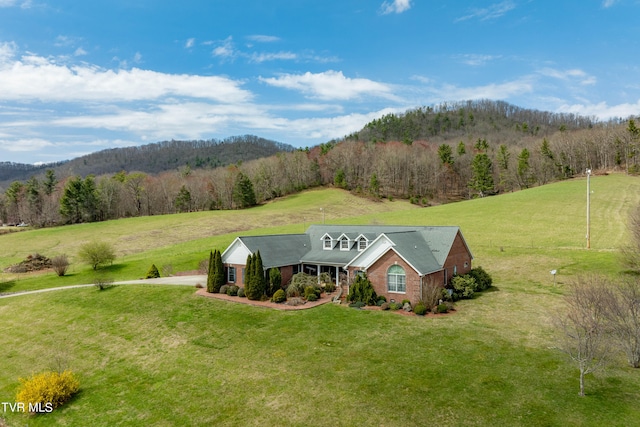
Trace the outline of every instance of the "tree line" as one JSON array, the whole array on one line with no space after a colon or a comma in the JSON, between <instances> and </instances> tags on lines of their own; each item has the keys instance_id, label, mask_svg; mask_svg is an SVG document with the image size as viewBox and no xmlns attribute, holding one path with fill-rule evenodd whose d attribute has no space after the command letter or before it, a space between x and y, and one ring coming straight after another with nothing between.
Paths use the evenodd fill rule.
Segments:
<instances>
[{"instance_id":1,"label":"tree line","mask_svg":"<svg viewBox=\"0 0 640 427\"><path fill-rule=\"evenodd\" d=\"M186 167L194 169L205 168L213 168L250 160L271 156L279 152L290 152L295 150L292 146L252 135L229 137L221 140L215 139L184 141L176 140L164 141L140 146L124 147L103 150L70 160L46 165L30 165L5 162L0 162L0 186L6 189L13 180L26 180L35 175L41 175L48 169L53 169L56 175L63 178L76 175L85 176L92 174L96 176L115 173L123 170L157 174Z\"/></svg>"},{"instance_id":2,"label":"tree line","mask_svg":"<svg viewBox=\"0 0 640 427\"><path fill-rule=\"evenodd\" d=\"M37 226L108 220L125 217L220 209L240 209L319 185L332 185L370 197L405 198L422 205L479 197L536 186L582 174L585 169L639 173L640 131L634 118L603 123L568 115L556 115L519 109L503 103L480 103L481 108L460 110L449 106L419 112L430 120L444 112L466 118L465 123L474 122L462 133L455 132L424 140L398 140L385 142L347 137L311 148L280 152L260 158L220 167L193 167L189 165L155 174L137 170L123 170L113 173L60 176L56 169L48 169L44 174L11 183L0 197L0 219L9 224L23 222ZM378 124L377 120L363 128L362 134ZM494 132L484 132L493 122Z\"/></svg>"}]
</instances>

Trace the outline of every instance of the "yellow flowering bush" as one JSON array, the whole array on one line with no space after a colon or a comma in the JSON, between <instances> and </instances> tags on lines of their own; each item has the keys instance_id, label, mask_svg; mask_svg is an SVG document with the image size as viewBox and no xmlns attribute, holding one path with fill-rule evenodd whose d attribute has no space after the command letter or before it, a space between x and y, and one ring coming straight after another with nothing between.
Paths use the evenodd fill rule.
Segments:
<instances>
[{"instance_id":1,"label":"yellow flowering bush","mask_svg":"<svg viewBox=\"0 0 640 427\"><path fill-rule=\"evenodd\" d=\"M72 395L78 391L79 387L79 382L70 369L61 373L57 372L45 372L33 375L26 379L20 378L21 386L16 397L16 402L23 402L27 409L30 405L45 404L50 403L53 408L58 407L70 399Z\"/></svg>"}]
</instances>

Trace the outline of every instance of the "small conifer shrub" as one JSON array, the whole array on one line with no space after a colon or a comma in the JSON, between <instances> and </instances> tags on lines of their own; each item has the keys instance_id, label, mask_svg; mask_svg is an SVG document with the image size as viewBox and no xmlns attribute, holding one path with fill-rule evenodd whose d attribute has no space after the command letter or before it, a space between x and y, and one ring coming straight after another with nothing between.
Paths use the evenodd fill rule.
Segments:
<instances>
[{"instance_id":1,"label":"small conifer shrub","mask_svg":"<svg viewBox=\"0 0 640 427\"><path fill-rule=\"evenodd\" d=\"M154 265L156 264L152 264L146 275L145 279L159 278L160 276L160 274L158 268Z\"/></svg>"},{"instance_id":2,"label":"small conifer shrub","mask_svg":"<svg viewBox=\"0 0 640 427\"><path fill-rule=\"evenodd\" d=\"M281 303L285 301L286 299L286 295L284 290L280 289L273 294L272 301L276 303Z\"/></svg>"}]
</instances>

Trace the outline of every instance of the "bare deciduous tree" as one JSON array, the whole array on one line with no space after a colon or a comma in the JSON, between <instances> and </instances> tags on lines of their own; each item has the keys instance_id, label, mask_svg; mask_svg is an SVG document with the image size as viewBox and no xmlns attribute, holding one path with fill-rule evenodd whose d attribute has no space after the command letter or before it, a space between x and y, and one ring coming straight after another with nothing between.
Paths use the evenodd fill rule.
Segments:
<instances>
[{"instance_id":1,"label":"bare deciduous tree","mask_svg":"<svg viewBox=\"0 0 640 427\"><path fill-rule=\"evenodd\" d=\"M424 283L422 289L422 300L428 309L432 309L437 306L439 302L443 297L443 292L444 286L438 281L434 277Z\"/></svg>"},{"instance_id":2,"label":"bare deciduous tree","mask_svg":"<svg viewBox=\"0 0 640 427\"><path fill-rule=\"evenodd\" d=\"M625 279L614 287L615 295L609 300L610 304L607 308L606 312L609 323L609 327L618 344L626 354L629 364L634 368L640 368L640 280L636 277Z\"/></svg>"},{"instance_id":3,"label":"bare deciduous tree","mask_svg":"<svg viewBox=\"0 0 640 427\"><path fill-rule=\"evenodd\" d=\"M571 286L568 294L565 299L565 310L556 320L560 333L558 349L567 354L570 359L579 369L579 395L584 397L585 376L601 368L606 364L610 351L606 312L611 303L612 293L604 278L598 276L582 277Z\"/></svg>"},{"instance_id":4,"label":"bare deciduous tree","mask_svg":"<svg viewBox=\"0 0 640 427\"><path fill-rule=\"evenodd\" d=\"M628 220L628 227L630 235L630 241L628 245L622 248L622 260L625 267L631 271L640 272L640 205L632 209L630 212Z\"/></svg>"}]
</instances>

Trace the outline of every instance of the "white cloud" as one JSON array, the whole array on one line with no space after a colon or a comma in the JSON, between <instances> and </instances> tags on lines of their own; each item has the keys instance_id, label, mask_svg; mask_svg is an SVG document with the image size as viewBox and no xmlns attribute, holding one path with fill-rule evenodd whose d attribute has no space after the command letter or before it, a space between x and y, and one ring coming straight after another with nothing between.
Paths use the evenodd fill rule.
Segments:
<instances>
[{"instance_id":1,"label":"white cloud","mask_svg":"<svg viewBox=\"0 0 640 427\"><path fill-rule=\"evenodd\" d=\"M4 64L10 61L15 57L17 49L17 45L13 42L5 42L0 44L0 68Z\"/></svg>"},{"instance_id":2,"label":"white cloud","mask_svg":"<svg viewBox=\"0 0 640 427\"><path fill-rule=\"evenodd\" d=\"M104 102L150 100L168 96L181 96L210 99L221 102L243 102L253 97L251 93L241 88L241 83L225 77L165 74L153 71L134 68L130 70L107 70L86 64L73 66L61 65L52 60L34 55L24 56L18 61L7 61L11 56L12 48L6 45L0 46L0 58L5 66L0 67L0 100L5 101L9 100L16 101L39 100L45 102L99 101ZM134 60L141 60L138 54Z\"/></svg>"},{"instance_id":3,"label":"white cloud","mask_svg":"<svg viewBox=\"0 0 640 427\"><path fill-rule=\"evenodd\" d=\"M195 38L189 38L185 43L185 48L187 49L191 49L195 44Z\"/></svg>"},{"instance_id":4,"label":"white cloud","mask_svg":"<svg viewBox=\"0 0 640 427\"><path fill-rule=\"evenodd\" d=\"M617 1L618 0L603 0L602 3L602 7L605 8L609 8L613 6Z\"/></svg>"},{"instance_id":5,"label":"white cloud","mask_svg":"<svg viewBox=\"0 0 640 427\"><path fill-rule=\"evenodd\" d=\"M82 48L80 47L76 49L74 53L74 56L82 56L87 55L87 52Z\"/></svg>"},{"instance_id":6,"label":"white cloud","mask_svg":"<svg viewBox=\"0 0 640 427\"><path fill-rule=\"evenodd\" d=\"M38 138L28 139L30 138L21 138L23 139L9 140L0 140L0 146L4 150L11 152L28 152L40 150L44 148L54 146L51 142Z\"/></svg>"},{"instance_id":7,"label":"white cloud","mask_svg":"<svg viewBox=\"0 0 640 427\"><path fill-rule=\"evenodd\" d=\"M596 77L588 74L582 70L576 69L563 70L559 70L551 68L544 68L540 70L539 69L539 73L545 76L555 78L560 80L567 81L576 80L579 84L584 85L594 85L597 81Z\"/></svg>"},{"instance_id":8,"label":"white cloud","mask_svg":"<svg viewBox=\"0 0 640 427\"><path fill-rule=\"evenodd\" d=\"M270 43L280 41L280 38L275 36L263 35L251 35L246 38L252 41L264 43Z\"/></svg>"},{"instance_id":9,"label":"white cloud","mask_svg":"<svg viewBox=\"0 0 640 427\"><path fill-rule=\"evenodd\" d=\"M260 63L268 61L279 60L294 60L298 58L297 54L290 52L278 52L276 53L253 53L250 60L256 63Z\"/></svg>"},{"instance_id":10,"label":"white cloud","mask_svg":"<svg viewBox=\"0 0 640 427\"><path fill-rule=\"evenodd\" d=\"M636 116L640 110L640 99L634 104L626 103L610 106L605 102L601 102L596 104L584 103L586 104L562 104L557 110L564 113L572 113L584 116L594 116L602 120L605 120L615 118L626 118L630 116Z\"/></svg>"},{"instance_id":11,"label":"white cloud","mask_svg":"<svg viewBox=\"0 0 640 427\"><path fill-rule=\"evenodd\" d=\"M233 40L231 36L221 42L218 46L213 49L212 54L213 56L222 58L223 59L233 59L234 56L236 56L235 49L233 44Z\"/></svg>"},{"instance_id":12,"label":"white cloud","mask_svg":"<svg viewBox=\"0 0 640 427\"><path fill-rule=\"evenodd\" d=\"M446 84L439 88L431 88L430 91L436 95L435 102L488 99L505 99L533 92L534 86L532 79L528 77L524 77L520 79L502 83L490 84L472 87L458 87L454 85Z\"/></svg>"},{"instance_id":13,"label":"white cloud","mask_svg":"<svg viewBox=\"0 0 640 427\"><path fill-rule=\"evenodd\" d=\"M403 13L411 8L411 0L394 0L390 2L388 1L384 1L380 8L380 14Z\"/></svg>"},{"instance_id":14,"label":"white cloud","mask_svg":"<svg viewBox=\"0 0 640 427\"><path fill-rule=\"evenodd\" d=\"M27 9L31 7L33 1L29 0L18 1L16 0L0 0L0 8L7 7L11 7L18 6L24 9Z\"/></svg>"},{"instance_id":15,"label":"white cloud","mask_svg":"<svg viewBox=\"0 0 640 427\"><path fill-rule=\"evenodd\" d=\"M493 4L486 8L478 8L470 9L468 14L459 18L454 21L458 22L477 18L482 21L490 20L500 18L508 12L512 10L516 7L513 1L507 0L500 3Z\"/></svg>"},{"instance_id":16,"label":"white cloud","mask_svg":"<svg viewBox=\"0 0 640 427\"><path fill-rule=\"evenodd\" d=\"M501 56L492 55L472 54L465 54L461 55L454 56L466 64L472 66L480 66L484 65L488 62L501 58Z\"/></svg>"},{"instance_id":17,"label":"white cloud","mask_svg":"<svg viewBox=\"0 0 640 427\"><path fill-rule=\"evenodd\" d=\"M285 74L275 78L260 78L260 80L272 86L299 91L310 97L325 100L352 100L366 95L380 97L390 99L397 99L393 94L390 86L385 84L362 78L347 78L340 72L330 70L325 72L316 74L308 72L299 75L289 74Z\"/></svg>"}]
</instances>

